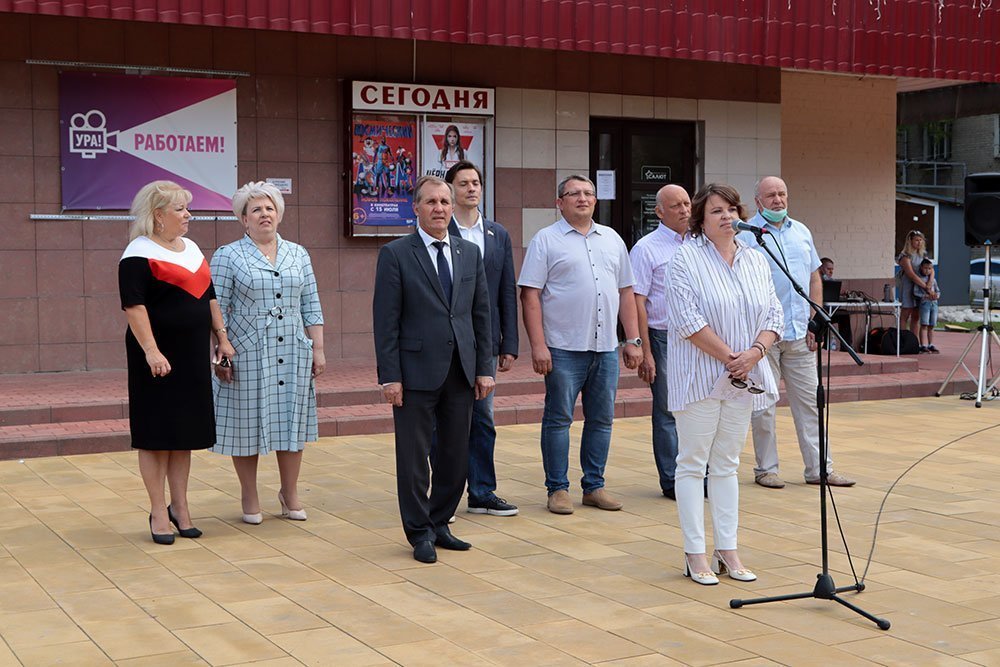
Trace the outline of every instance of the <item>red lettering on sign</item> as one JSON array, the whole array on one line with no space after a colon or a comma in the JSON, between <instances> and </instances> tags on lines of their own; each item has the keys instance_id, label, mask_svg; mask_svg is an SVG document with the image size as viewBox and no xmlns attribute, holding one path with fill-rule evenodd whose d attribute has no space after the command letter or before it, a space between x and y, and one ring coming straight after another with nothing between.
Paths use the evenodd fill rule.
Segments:
<instances>
[{"instance_id":1,"label":"red lettering on sign","mask_svg":"<svg viewBox=\"0 0 1000 667\"><path fill-rule=\"evenodd\" d=\"M430 99L430 92L425 88L415 88L412 96L412 100L415 105L423 107L427 105Z\"/></svg>"},{"instance_id":2,"label":"red lettering on sign","mask_svg":"<svg viewBox=\"0 0 1000 667\"><path fill-rule=\"evenodd\" d=\"M486 91L478 91L473 94L473 108L483 109L487 108L488 96Z\"/></svg>"},{"instance_id":3,"label":"red lettering on sign","mask_svg":"<svg viewBox=\"0 0 1000 667\"><path fill-rule=\"evenodd\" d=\"M464 108L468 107L469 103L469 97L470 91L467 89L455 89L455 95L454 106L460 108Z\"/></svg>"},{"instance_id":4,"label":"red lettering on sign","mask_svg":"<svg viewBox=\"0 0 1000 667\"><path fill-rule=\"evenodd\" d=\"M376 86L369 85L363 87L360 92L360 95L363 101L367 104L373 104L377 102L377 98L374 94L376 90Z\"/></svg>"},{"instance_id":5,"label":"red lettering on sign","mask_svg":"<svg viewBox=\"0 0 1000 667\"><path fill-rule=\"evenodd\" d=\"M451 105L444 89L439 89L436 94L432 106L435 109L443 109L447 110L451 108Z\"/></svg>"}]
</instances>

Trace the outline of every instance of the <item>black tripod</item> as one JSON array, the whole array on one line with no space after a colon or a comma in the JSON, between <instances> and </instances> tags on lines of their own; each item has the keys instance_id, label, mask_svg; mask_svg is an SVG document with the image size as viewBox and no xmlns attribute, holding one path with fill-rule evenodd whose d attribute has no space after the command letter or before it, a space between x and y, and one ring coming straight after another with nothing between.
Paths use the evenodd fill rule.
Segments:
<instances>
[{"instance_id":1,"label":"black tripod","mask_svg":"<svg viewBox=\"0 0 1000 667\"><path fill-rule=\"evenodd\" d=\"M862 582L838 588L829 572L829 560L827 530L827 451L828 447L824 425L827 406L827 396L823 382L822 346L817 346L816 357L818 379L816 393L819 430L818 438L820 467L820 516L822 563L822 572L818 574L816 584L811 592L784 595L744 600L740 599L730 599L730 607L735 609L747 605L810 598L833 600L875 623L880 629L888 630L891 622L872 615L840 597L838 593L849 591L861 592L866 588ZM784 263L779 261L763 238L763 234L755 232L759 244L788 278L794 290L810 304L815 314L809 325L810 330L815 334L817 341L824 340L828 343L830 334L834 334L857 364L863 365L852 346L844 339L836 328L831 326L831 319L825 309L814 302L805 294L803 288L792 277Z\"/></svg>"}]
</instances>

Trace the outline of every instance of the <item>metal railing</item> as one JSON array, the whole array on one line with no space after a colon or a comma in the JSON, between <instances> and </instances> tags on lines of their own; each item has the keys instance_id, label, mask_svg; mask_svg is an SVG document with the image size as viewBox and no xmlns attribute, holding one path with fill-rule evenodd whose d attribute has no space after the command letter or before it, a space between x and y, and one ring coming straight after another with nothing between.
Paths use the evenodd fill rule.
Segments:
<instances>
[{"instance_id":1,"label":"metal railing","mask_svg":"<svg viewBox=\"0 0 1000 667\"><path fill-rule=\"evenodd\" d=\"M943 196L961 201L967 169L966 162L951 162L928 160L917 160L901 159L896 161L896 184L897 190L905 190L911 192L924 192L939 197ZM920 176L918 182L910 181L911 169L917 169Z\"/></svg>"}]
</instances>

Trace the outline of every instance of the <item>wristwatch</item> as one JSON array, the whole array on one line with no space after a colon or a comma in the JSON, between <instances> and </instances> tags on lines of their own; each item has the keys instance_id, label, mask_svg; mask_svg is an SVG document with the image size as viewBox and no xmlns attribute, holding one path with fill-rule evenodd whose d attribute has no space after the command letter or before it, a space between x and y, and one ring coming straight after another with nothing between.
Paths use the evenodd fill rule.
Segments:
<instances>
[{"instance_id":1,"label":"wristwatch","mask_svg":"<svg viewBox=\"0 0 1000 667\"><path fill-rule=\"evenodd\" d=\"M642 341L641 337L637 337L633 339L625 339L623 344L632 344L638 347L642 347Z\"/></svg>"}]
</instances>

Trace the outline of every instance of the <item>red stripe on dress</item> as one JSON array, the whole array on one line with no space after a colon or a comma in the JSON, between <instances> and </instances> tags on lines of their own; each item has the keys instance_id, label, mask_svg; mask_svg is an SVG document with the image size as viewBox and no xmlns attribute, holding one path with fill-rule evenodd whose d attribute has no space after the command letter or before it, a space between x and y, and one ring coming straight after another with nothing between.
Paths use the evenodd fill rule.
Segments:
<instances>
[{"instance_id":1,"label":"red stripe on dress","mask_svg":"<svg viewBox=\"0 0 1000 667\"><path fill-rule=\"evenodd\" d=\"M177 264L150 258L149 263L153 276L159 280L175 286L187 292L196 298L200 298L206 291L211 283L210 269L207 260L203 260L197 271L192 272Z\"/></svg>"}]
</instances>

